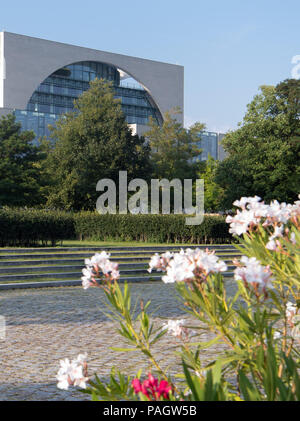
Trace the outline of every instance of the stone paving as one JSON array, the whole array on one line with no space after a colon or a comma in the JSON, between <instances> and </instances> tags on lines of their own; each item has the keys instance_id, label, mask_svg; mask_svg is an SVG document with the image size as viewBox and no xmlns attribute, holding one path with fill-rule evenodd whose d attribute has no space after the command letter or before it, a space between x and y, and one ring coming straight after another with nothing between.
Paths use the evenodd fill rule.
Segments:
<instances>
[{"instance_id":1,"label":"stone paving","mask_svg":"<svg viewBox=\"0 0 300 421\"><path fill-rule=\"evenodd\" d=\"M121 353L110 350L111 346L122 346L122 339L116 331L117 325L104 315L104 296L101 289L95 288L84 290L80 287L53 288L0 291L0 315L5 316L6 322L6 339L0 341L0 401L61 400L90 400L90 397L73 388L63 392L57 388L55 377L59 367L59 360L65 358L75 358L78 353L88 352L88 360L89 374L97 373L102 379L106 378L112 366L116 366L124 372L134 374L140 367L147 368L146 359L139 353ZM161 324L166 318L186 318L174 296L174 289L172 285L159 282L139 283L132 286L133 301L139 298L152 301L151 309L154 313L155 320ZM166 334L155 350L157 357L162 360L162 366L171 365L171 370L175 368L179 361L172 357L172 349L178 344L178 340ZM202 356L206 359L213 356L206 353Z\"/></svg>"}]
</instances>

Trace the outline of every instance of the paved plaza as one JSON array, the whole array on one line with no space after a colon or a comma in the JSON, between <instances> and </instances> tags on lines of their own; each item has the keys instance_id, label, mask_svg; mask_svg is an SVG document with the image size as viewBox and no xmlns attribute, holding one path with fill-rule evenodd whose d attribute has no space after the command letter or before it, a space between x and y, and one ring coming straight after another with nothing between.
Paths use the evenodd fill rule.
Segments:
<instances>
[{"instance_id":1,"label":"paved plaza","mask_svg":"<svg viewBox=\"0 0 300 421\"><path fill-rule=\"evenodd\" d=\"M102 379L106 379L112 366L116 366L124 372L133 374L141 367L147 368L145 357L139 353L121 353L110 350L111 346L122 346L122 339L116 331L117 325L104 315L104 296L101 289L95 288L84 290L80 287L63 287L55 288L0 291L0 314L6 317L6 339L0 341L0 400L4 401L19 400L23 401L38 400L90 400L90 396L83 394L74 388L64 391L57 389L55 377L59 367L59 360L65 358L74 359L78 353L88 352L89 376L96 372ZM186 318L186 314L182 311L176 298L173 285L155 282L137 284L132 286L133 301L139 298L152 301L151 310L157 323L162 324L166 318ZM163 366L171 365L170 370L174 370L179 362L172 355L172 349L180 342L175 338L166 334L155 349L156 356L160 359ZM203 356L204 360L210 356L207 352Z\"/></svg>"}]
</instances>

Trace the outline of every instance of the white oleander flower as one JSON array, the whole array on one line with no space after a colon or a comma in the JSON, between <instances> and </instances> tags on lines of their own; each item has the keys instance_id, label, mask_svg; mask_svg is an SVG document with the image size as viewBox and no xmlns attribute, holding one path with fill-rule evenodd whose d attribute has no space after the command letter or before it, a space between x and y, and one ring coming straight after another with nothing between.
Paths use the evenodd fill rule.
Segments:
<instances>
[{"instance_id":1,"label":"white oleander flower","mask_svg":"<svg viewBox=\"0 0 300 421\"><path fill-rule=\"evenodd\" d=\"M291 211L290 209L291 215L291 217L295 217L300 216L300 200L297 201L296 200L292 206L291 207ZM298 195L299 200L300 199L300 195Z\"/></svg>"},{"instance_id":2,"label":"white oleander flower","mask_svg":"<svg viewBox=\"0 0 300 421\"><path fill-rule=\"evenodd\" d=\"M290 214L291 206L286 204L287 203L280 203L276 200L273 200L268 207L268 212L266 217L270 224L271 223L281 223L285 224L289 219L290 218Z\"/></svg>"},{"instance_id":3,"label":"white oleander flower","mask_svg":"<svg viewBox=\"0 0 300 421\"><path fill-rule=\"evenodd\" d=\"M97 283L95 280L95 276L100 277L100 270L104 276L108 280L117 280L120 276L118 269L118 264L109 260L110 255L104 251L100 253L96 253L91 259L85 259L86 268L83 269L82 272L84 276L82 278L82 285L84 289L86 289L93 285L97 287Z\"/></svg>"},{"instance_id":4,"label":"white oleander flower","mask_svg":"<svg viewBox=\"0 0 300 421\"><path fill-rule=\"evenodd\" d=\"M161 256L157 253L151 257L151 259L149 263L149 267L148 272L151 273L153 269L157 269L155 270L160 271L166 272L166 268L172 258L173 258L174 254L168 251L164 253Z\"/></svg>"},{"instance_id":5,"label":"white oleander flower","mask_svg":"<svg viewBox=\"0 0 300 421\"><path fill-rule=\"evenodd\" d=\"M58 381L57 387L64 390L68 390L69 386L72 385L80 387L84 389L86 388L86 383L89 379L85 375L86 367L86 363L87 353L83 354L79 354L76 359L74 359L71 361L67 358L63 360L60 360L60 367L56 377Z\"/></svg>"},{"instance_id":6,"label":"white oleander flower","mask_svg":"<svg viewBox=\"0 0 300 421\"><path fill-rule=\"evenodd\" d=\"M77 358L74 361L79 364L83 364L85 363L88 356L88 355L86 352L82 354L78 354Z\"/></svg>"},{"instance_id":7,"label":"white oleander flower","mask_svg":"<svg viewBox=\"0 0 300 421\"><path fill-rule=\"evenodd\" d=\"M290 238L291 243L295 245L296 243L296 236L294 232L292 232Z\"/></svg>"},{"instance_id":8,"label":"white oleander flower","mask_svg":"<svg viewBox=\"0 0 300 421\"><path fill-rule=\"evenodd\" d=\"M261 288L264 290L267 288L272 288L272 274L268 266L262 266L258 260L254 257L249 258L245 256L241 257L241 262L246 266L242 267L237 267L234 271L234 279L243 281L247 284L249 284L255 287Z\"/></svg>"},{"instance_id":9,"label":"white oleander flower","mask_svg":"<svg viewBox=\"0 0 300 421\"><path fill-rule=\"evenodd\" d=\"M275 251L277 250L277 245L275 241L276 240L270 240L266 245L266 247L268 250Z\"/></svg>"},{"instance_id":10,"label":"white oleander flower","mask_svg":"<svg viewBox=\"0 0 300 421\"><path fill-rule=\"evenodd\" d=\"M110 260L106 260L100 264L99 265L102 271L105 275L111 272L117 272L118 266L119 265L115 262L111 262Z\"/></svg>"},{"instance_id":11,"label":"white oleander flower","mask_svg":"<svg viewBox=\"0 0 300 421\"><path fill-rule=\"evenodd\" d=\"M288 320L292 321L292 318L296 315L297 311L297 306L291 302L287 302L286 307L286 316Z\"/></svg>"},{"instance_id":12,"label":"white oleander flower","mask_svg":"<svg viewBox=\"0 0 300 421\"><path fill-rule=\"evenodd\" d=\"M161 262L161 259L158 253L154 253L156 254L152 256L149 263L149 267L148 272L151 273L153 269L157 269L155 270L160 271L162 270L160 266Z\"/></svg>"},{"instance_id":13,"label":"white oleander flower","mask_svg":"<svg viewBox=\"0 0 300 421\"><path fill-rule=\"evenodd\" d=\"M232 217L233 216L227 216L226 221L228 223L230 223L230 227L229 232L235 235L240 235L247 232L250 225L253 224L257 224L258 221L253 210L243 210L242 212L238 211L236 215Z\"/></svg>"},{"instance_id":14,"label":"white oleander flower","mask_svg":"<svg viewBox=\"0 0 300 421\"><path fill-rule=\"evenodd\" d=\"M280 235L280 231L285 228L280 224L286 224L292 217L299 217L300 213L300 201L295 201L293 205L284 203L280 203L276 200L274 200L268 205L260 201L261 199L257 196L253 197L243 197L239 200L236 200L233 204L242 209L242 211L238 210L235 216L228 216L225 221L230 224L230 228L229 232L235 235L240 235L247 232L249 228L262 222L264 226L274 226L274 233L271 237L269 247L274 247L274 243L271 243L272 240Z\"/></svg>"},{"instance_id":15,"label":"white oleander flower","mask_svg":"<svg viewBox=\"0 0 300 421\"><path fill-rule=\"evenodd\" d=\"M166 269L167 273L162 279L164 283L170 283L179 282L194 278L194 274L195 264L186 258L186 256L179 253L176 253L173 258L169 263Z\"/></svg>"},{"instance_id":16,"label":"white oleander flower","mask_svg":"<svg viewBox=\"0 0 300 421\"><path fill-rule=\"evenodd\" d=\"M88 289L93 283L92 278L93 274L92 273L92 269L88 267L87 267L83 269L82 268L82 272L84 276L81 277L83 289Z\"/></svg>"},{"instance_id":17,"label":"white oleander flower","mask_svg":"<svg viewBox=\"0 0 300 421\"><path fill-rule=\"evenodd\" d=\"M241 199L234 202L233 203L234 206L239 207L244 210L245 210L248 204L251 206L251 205L260 201L261 199L260 197L256 196L252 197L241 197Z\"/></svg>"},{"instance_id":18,"label":"white oleander flower","mask_svg":"<svg viewBox=\"0 0 300 421\"><path fill-rule=\"evenodd\" d=\"M173 253L168 252L160 256L156 254L151 258L148 271L151 272L154 267L159 271L166 271L166 275L162 277L163 282L170 283L186 281L196 279L201 275L202 279L210 273L222 272L227 270L226 264L217 257L214 252L204 251L198 248L194 249L189 248L185 250L181 249L179 253L171 254Z\"/></svg>"},{"instance_id":19,"label":"white oleander flower","mask_svg":"<svg viewBox=\"0 0 300 421\"><path fill-rule=\"evenodd\" d=\"M291 333L291 337L292 336L294 340L295 339L299 341L300 339L300 315L296 315L292 317L293 328Z\"/></svg>"},{"instance_id":20,"label":"white oleander flower","mask_svg":"<svg viewBox=\"0 0 300 421\"><path fill-rule=\"evenodd\" d=\"M282 237L283 232L284 228L284 226L283 225L279 226L277 224L274 228L274 232L273 233L269 238L270 241L276 239L274 238Z\"/></svg>"},{"instance_id":21,"label":"white oleander flower","mask_svg":"<svg viewBox=\"0 0 300 421\"><path fill-rule=\"evenodd\" d=\"M183 328L184 324L184 320L182 319L178 320L168 320L168 322L163 324L163 329L166 329L170 335L177 337L183 336L181 335L186 334L186 330Z\"/></svg>"},{"instance_id":22,"label":"white oleander flower","mask_svg":"<svg viewBox=\"0 0 300 421\"><path fill-rule=\"evenodd\" d=\"M274 340L280 339L282 336L282 335L279 331L275 331L273 337Z\"/></svg>"},{"instance_id":23,"label":"white oleander flower","mask_svg":"<svg viewBox=\"0 0 300 421\"><path fill-rule=\"evenodd\" d=\"M105 251L100 252L102 253L97 253L90 259L85 259L85 263L87 266L91 266L105 264L106 260L109 259L110 255L110 254L105 252Z\"/></svg>"},{"instance_id":24,"label":"white oleander flower","mask_svg":"<svg viewBox=\"0 0 300 421\"><path fill-rule=\"evenodd\" d=\"M227 270L227 266L224 261L220 260L219 260L218 256L215 255L214 252L209 253L208 251L204 251L199 249L196 249L193 254L194 255L191 255L195 262L197 268L201 269L202 270L207 274L212 273L223 272Z\"/></svg>"}]
</instances>

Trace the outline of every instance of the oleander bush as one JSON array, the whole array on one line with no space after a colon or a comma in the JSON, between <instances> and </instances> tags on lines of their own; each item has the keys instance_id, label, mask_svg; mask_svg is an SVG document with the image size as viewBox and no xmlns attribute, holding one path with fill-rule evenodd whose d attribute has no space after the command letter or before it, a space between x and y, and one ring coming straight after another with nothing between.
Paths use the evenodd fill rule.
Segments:
<instances>
[{"instance_id":1,"label":"oleander bush","mask_svg":"<svg viewBox=\"0 0 300 421\"><path fill-rule=\"evenodd\" d=\"M228 231L224 217L216 215L212 216L205 216L203 223L199 225L185 225L185 215L134 215L130 214L124 215L113 215L109 214L101 215L95 212L80 212L76 213L53 210L46 210L21 208L1 208L0 213L0 246L19 246L56 245L58 241L75 239L82 240L94 240L98 241L109 240L154 242L211 244L216 243L228 243L232 242L232 236Z\"/></svg>"},{"instance_id":2,"label":"oleander bush","mask_svg":"<svg viewBox=\"0 0 300 421\"><path fill-rule=\"evenodd\" d=\"M156 270L163 274L162 281L167 284L173 284L177 293L174 299L186 312L190 319L169 320L165 323L152 319L149 307L151 301L145 302L142 296L133 304L129 284L122 286L117 282L120 275L117 263L109 260L110 255L103 251L86 260L82 278L83 288L96 287L103 289L106 300L101 303L107 317L115 321L124 343L123 347L111 348L114 352L127 352L129 356L137 352L144 356L147 370L137 369L134 375L123 374L117 367L112 367L109 379L104 379L88 374L87 353L79 354L77 358L61 360L57 377L59 389L68 389L70 385L79 386L83 392L90 394L93 400L198 401L300 401L300 200L291 205L274 201L269 205L261 202L259 197L250 197L233 203L242 209L234 216L226 219L230 226L230 232L239 239L240 244L235 247L243 253L241 259L233 259L235 291L229 293L223 274L228 269L227 264L211 251L198 248L182 250L178 253L167 252L160 255L156 253L149 262L149 272ZM164 335L171 335L167 347L162 345L157 350L156 345ZM168 358L174 351L179 358L177 363ZM216 345L218 350L209 350ZM163 365L161 360L162 354L165 360Z\"/></svg>"}]
</instances>

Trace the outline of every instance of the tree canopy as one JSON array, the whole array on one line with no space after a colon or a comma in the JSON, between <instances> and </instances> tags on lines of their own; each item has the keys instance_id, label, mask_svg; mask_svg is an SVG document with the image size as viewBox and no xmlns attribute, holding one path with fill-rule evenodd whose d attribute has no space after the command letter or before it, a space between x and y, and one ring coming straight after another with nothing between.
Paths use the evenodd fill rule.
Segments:
<instances>
[{"instance_id":1,"label":"tree canopy","mask_svg":"<svg viewBox=\"0 0 300 421\"><path fill-rule=\"evenodd\" d=\"M203 167L198 174L198 178L203 179L204 181L204 208L206 212L216 212L220 210L222 201L224 194L223 190L215 181L215 175L220 161L215 160L208 154L208 159L202 163Z\"/></svg>"},{"instance_id":2,"label":"tree canopy","mask_svg":"<svg viewBox=\"0 0 300 421\"><path fill-rule=\"evenodd\" d=\"M128 126L121 108L120 100L115 99L112 84L102 79L96 79L90 83L90 89L82 94L74 103L75 107L74 112L67 113L58 120L56 126L51 128L51 136L53 145L49 152L46 166L51 182L48 201L49 205L66 209L95 209L97 196L96 187L97 181L105 177L117 181L118 179L119 171L128 171L128 178L140 177L146 179L150 176L149 146L144 142L144 138L133 134Z\"/></svg>"},{"instance_id":3,"label":"tree canopy","mask_svg":"<svg viewBox=\"0 0 300 421\"><path fill-rule=\"evenodd\" d=\"M8 114L7 116L3 116L0 121L0 205L19 206L32 206L40 203L41 198L40 193L40 170L39 161L41 158L41 152L40 148L32 143L36 135L31 131L21 131L21 123L16 123L14 114Z\"/></svg>"},{"instance_id":4,"label":"tree canopy","mask_svg":"<svg viewBox=\"0 0 300 421\"><path fill-rule=\"evenodd\" d=\"M229 156L217 168L215 180L225 191L223 206L230 209L234 200L244 196L260 195L266 202L275 199L282 201L294 201L299 193L300 183L300 80L288 79L275 86L262 86L259 93L247 107L247 111L242 123L238 129L227 134L223 140L223 145Z\"/></svg>"},{"instance_id":5,"label":"tree canopy","mask_svg":"<svg viewBox=\"0 0 300 421\"><path fill-rule=\"evenodd\" d=\"M183 179L188 178L195 178L198 163L194 160L201 152L197 144L199 141L199 132L204 129L204 125L198 122L186 130L171 114L171 112L165 112L163 124L160 126L155 123L153 119L150 119L149 126L149 130L144 134L148 141L151 148L151 160L153 165L154 177L159 178L165 178L171 180L175 178ZM172 114L180 113L180 109L173 109Z\"/></svg>"}]
</instances>

